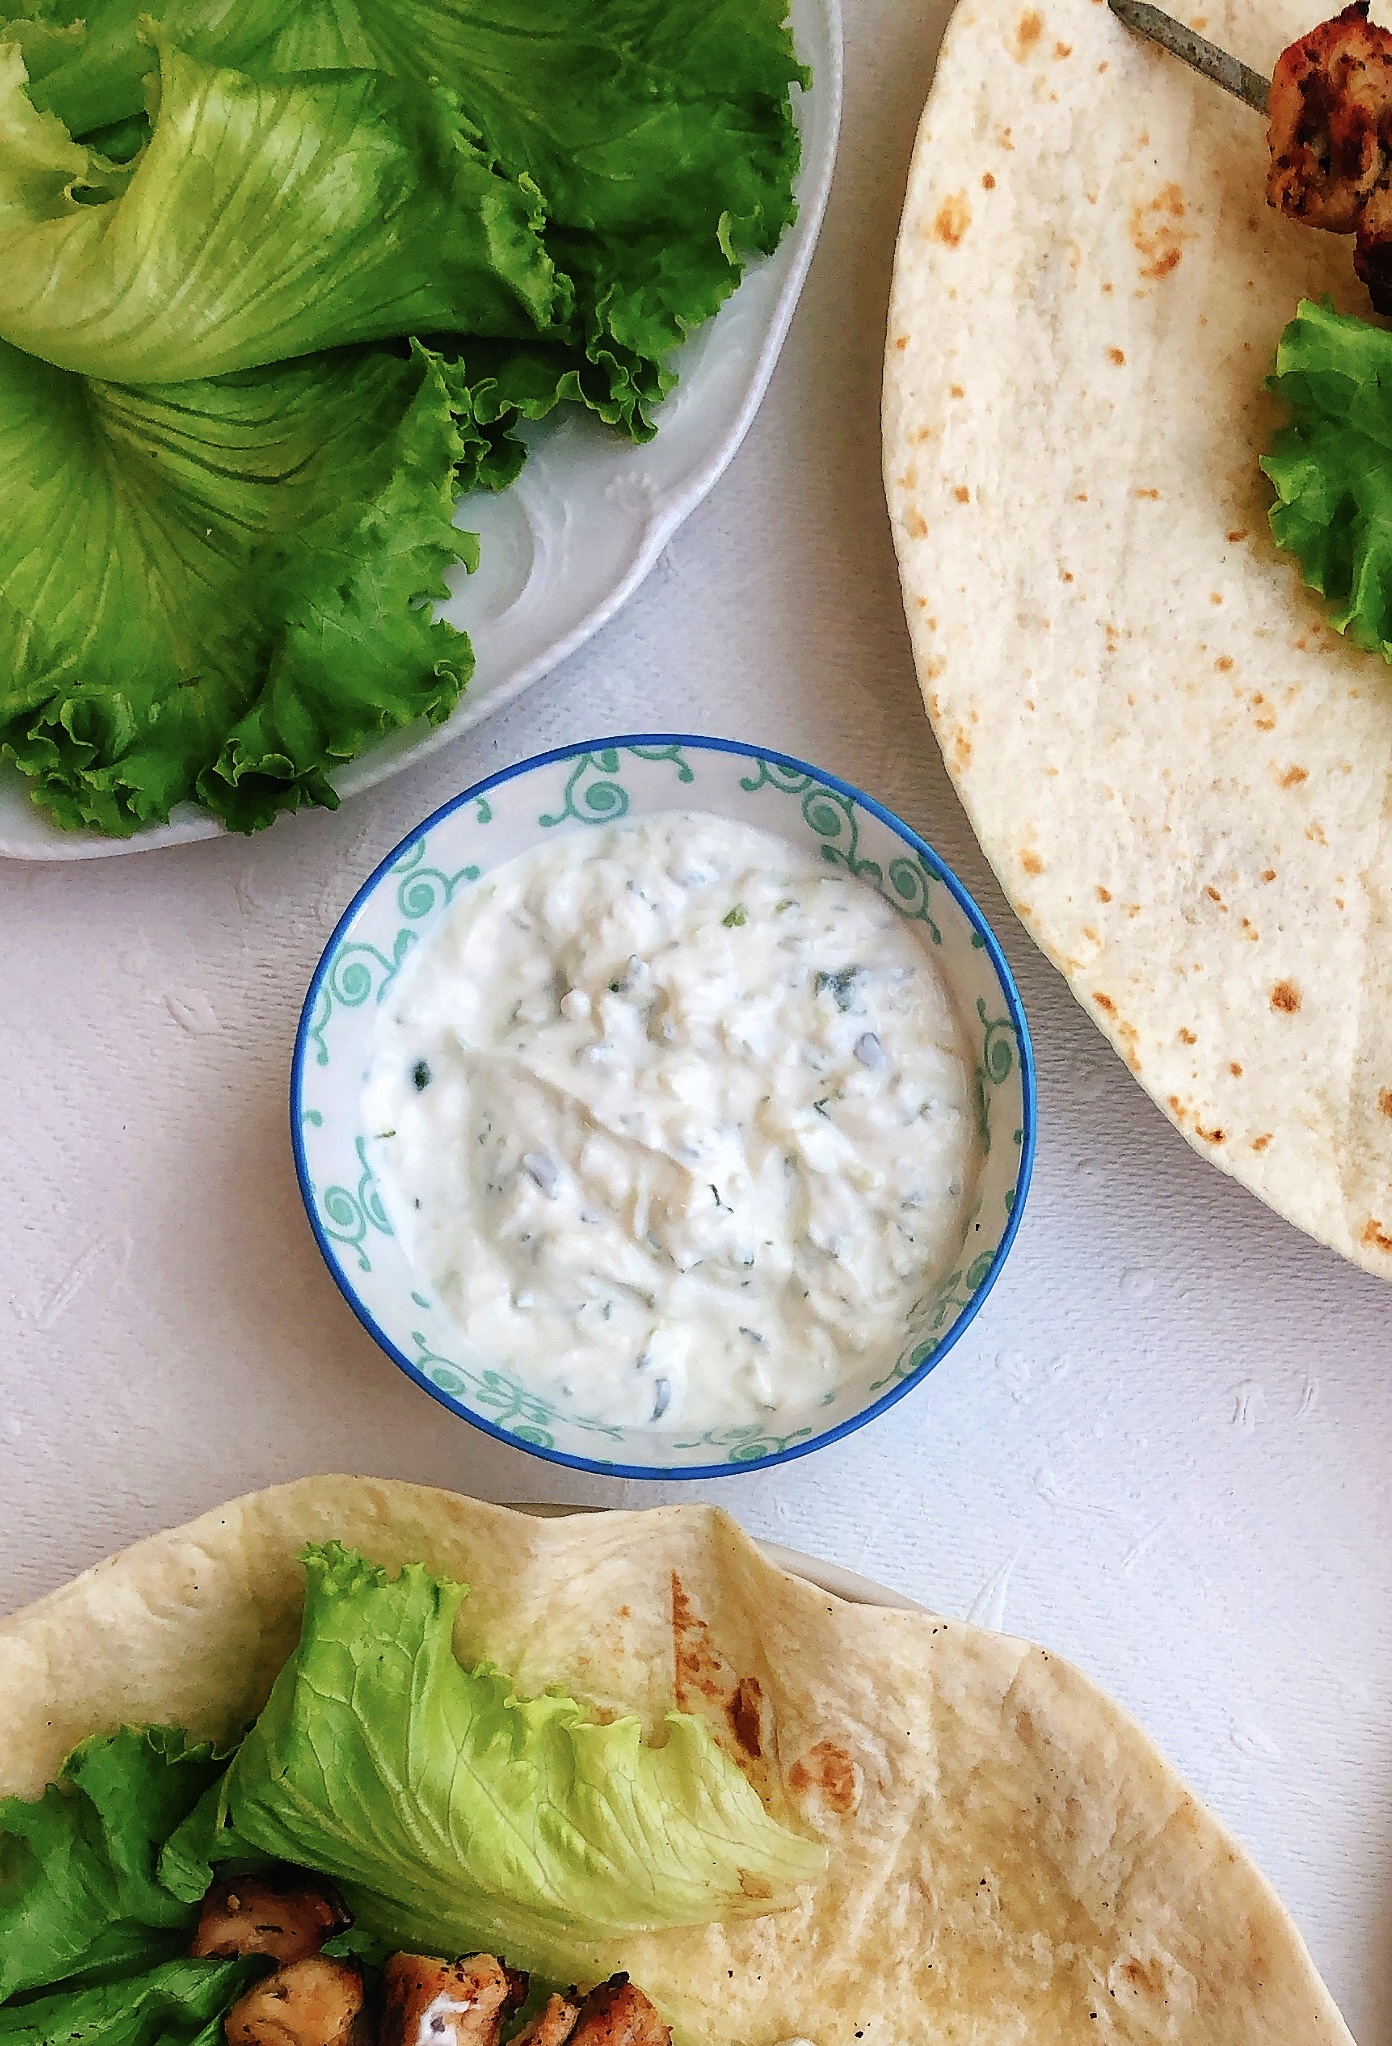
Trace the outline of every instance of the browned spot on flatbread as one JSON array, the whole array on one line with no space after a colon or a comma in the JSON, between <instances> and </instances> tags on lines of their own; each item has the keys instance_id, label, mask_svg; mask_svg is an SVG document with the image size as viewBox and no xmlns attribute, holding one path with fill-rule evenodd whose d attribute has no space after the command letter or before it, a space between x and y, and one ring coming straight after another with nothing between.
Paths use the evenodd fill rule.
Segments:
<instances>
[{"instance_id":1,"label":"browned spot on flatbread","mask_svg":"<svg viewBox=\"0 0 1392 2046\"><path fill-rule=\"evenodd\" d=\"M1131 208L1130 231L1132 244L1142 258L1140 273L1142 277L1158 279L1173 272L1182 260L1184 231L1178 224L1185 216L1185 206L1181 188L1173 182L1165 184L1151 199L1136 202Z\"/></svg>"},{"instance_id":2,"label":"browned spot on flatbread","mask_svg":"<svg viewBox=\"0 0 1392 2046\"><path fill-rule=\"evenodd\" d=\"M989 172L984 173L981 180L982 188L989 191L994 189L996 184L996 180L993 173Z\"/></svg>"},{"instance_id":3,"label":"browned spot on flatbread","mask_svg":"<svg viewBox=\"0 0 1392 2046\"><path fill-rule=\"evenodd\" d=\"M1023 61L1042 35L1044 26L1040 13L1034 9L1027 9L1017 20L1014 36L1014 55L1017 62Z\"/></svg>"},{"instance_id":4,"label":"browned spot on flatbread","mask_svg":"<svg viewBox=\"0 0 1392 2046\"><path fill-rule=\"evenodd\" d=\"M1227 655L1218 657L1214 664L1217 671L1222 672L1231 671L1234 665L1233 657Z\"/></svg>"},{"instance_id":5,"label":"browned spot on flatbread","mask_svg":"<svg viewBox=\"0 0 1392 2046\"><path fill-rule=\"evenodd\" d=\"M1072 55L1072 45L1058 40L1054 46L1054 57L1059 61Z\"/></svg>"},{"instance_id":6,"label":"browned spot on flatbread","mask_svg":"<svg viewBox=\"0 0 1392 2046\"><path fill-rule=\"evenodd\" d=\"M1264 1133L1252 1140L1251 1148L1257 1152L1264 1151L1272 1141L1272 1133Z\"/></svg>"},{"instance_id":7,"label":"browned spot on flatbread","mask_svg":"<svg viewBox=\"0 0 1392 2046\"><path fill-rule=\"evenodd\" d=\"M1205 1141L1216 1146L1226 1141L1226 1133L1221 1127L1210 1130L1205 1129L1196 1122L1195 1127L1197 1135Z\"/></svg>"},{"instance_id":8,"label":"browned spot on flatbread","mask_svg":"<svg viewBox=\"0 0 1392 2046\"><path fill-rule=\"evenodd\" d=\"M788 1778L789 1787L797 1794L815 1788L830 1810L842 1815L850 1812L858 1805L859 1795L854 1762L847 1752L829 1740L823 1740L812 1747L805 1756L794 1763Z\"/></svg>"},{"instance_id":9,"label":"browned spot on flatbread","mask_svg":"<svg viewBox=\"0 0 1392 2046\"><path fill-rule=\"evenodd\" d=\"M763 1753L762 1690L757 1678L742 1678L726 1702L726 1715L738 1747L752 1759L758 1760Z\"/></svg>"},{"instance_id":10,"label":"browned spot on flatbread","mask_svg":"<svg viewBox=\"0 0 1392 2046\"><path fill-rule=\"evenodd\" d=\"M1186 1113L1183 1103L1177 1095L1171 1094L1168 1098L1170 1108L1176 1121L1182 1123L1185 1118Z\"/></svg>"},{"instance_id":11,"label":"browned spot on flatbread","mask_svg":"<svg viewBox=\"0 0 1392 2046\"><path fill-rule=\"evenodd\" d=\"M963 485L957 485L954 490L954 496L957 502L964 504L970 502L970 487Z\"/></svg>"},{"instance_id":12,"label":"browned spot on flatbread","mask_svg":"<svg viewBox=\"0 0 1392 2046\"><path fill-rule=\"evenodd\" d=\"M950 247L955 247L960 244L971 223L971 211L965 191L947 196L941 203L930 230L931 237Z\"/></svg>"},{"instance_id":13,"label":"browned spot on flatbread","mask_svg":"<svg viewBox=\"0 0 1392 2046\"><path fill-rule=\"evenodd\" d=\"M1135 1025L1124 1019L1119 1018L1116 1026L1118 1035L1121 1040L1122 1054L1129 1068L1135 1073L1141 1072L1141 1063L1138 1051L1139 1034Z\"/></svg>"},{"instance_id":14,"label":"browned spot on flatbread","mask_svg":"<svg viewBox=\"0 0 1392 2046\"><path fill-rule=\"evenodd\" d=\"M1027 873L1036 877L1044 871L1044 863L1038 854L1031 850L1023 850L1020 855L1021 864Z\"/></svg>"},{"instance_id":15,"label":"browned spot on flatbread","mask_svg":"<svg viewBox=\"0 0 1392 2046\"><path fill-rule=\"evenodd\" d=\"M1098 900L1104 904L1112 902L1113 897L1111 891L1100 884L1097 884L1095 891Z\"/></svg>"},{"instance_id":16,"label":"browned spot on flatbread","mask_svg":"<svg viewBox=\"0 0 1392 2046\"><path fill-rule=\"evenodd\" d=\"M1230 1073L1235 1077L1242 1077L1244 1069L1240 1063L1235 1061L1230 1061L1229 1066Z\"/></svg>"},{"instance_id":17,"label":"browned spot on flatbread","mask_svg":"<svg viewBox=\"0 0 1392 2046\"><path fill-rule=\"evenodd\" d=\"M1133 1956L1121 1965L1121 1973L1130 1987L1142 1993L1157 1997L1163 1996L1166 1988L1164 1973L1157 1961L1147 1964Z\"/></svg>"},{"instance_id":18,"label":"browned spot on flatbread","mask_svg":"<svg viewBox=\"0 0 1392 2046\"><path fill-rule=\"evenodd\" d=\"M1299 785L1309 778L1309 771L1300 765L1293 765L1280 776L1280 786L1284 788L1291 788Z\"/></svg>"},{"instance_id":19,"label":"browned spot on flatbread","mask_svg":"<svg viewBox=\"0 0 1392 2046\"><path fill-rule=\"evenodd\" d=\"M1383 1115L1392 1118L1392 1089L1382 1089L1379 1094L1379 1109Z\"/></svg>"},{"instance_id":20,"label":"browned spot on flatbread","mask_svg":"<svg viewBox=\"0 0 1392 2046\"><path fill-rule=\"evenodd\" d=\"M928 527L916 505L910 505L904 514L904 527L909 536L914 539L921 539L927 536Z\"/></svg>"},{"instance_id":21,"label":"browned spot on flatbread","mask_svg":"<svg viewBox=\"0 0 1392 2046\"><path fill-rule=\"evenodd\" d=\"M707 1623L694 1611L677 1571L673 1570L671 1577L672 1618L676 1704L680 1710L688 1710L694 1693L709 1698L723 1698L724 1687L721 1683L721 1661L711 1643Z\"/></svg>"},{"instance_id":22,"label":"browned spot on flatbread","mask_svg":"<svg viewBox=\"0 0 1392 2046\"><path fill-rule=\"evenodd\" d=\"M1181 1027L1178 1032L1179 1039L1184 1043L1193 1046L1197 1041L1197 1037L1195 1033L1185 1028Z\"/></svg>"},{"instance_id":23,"label":"browned spot on flatbread","mask_svg":"<svg viewBox=\"0 0 1392 2046\"><path fill-rule=\"evenodd\" d=\"M1234 529L1226 534L1227 541L1232 544L1237 544L1243 541L1248 537L1247 529Z\"/></svg>"},{"instance_id":24,"label":"browned spot on flatbread","mask_svg":"<svg viewBox=\"0 0 1392 2046\"><path fill-rule=\"evenodd\" d=\"M1107 349L1108 356L1114 365L1123 366L1126 361L1125 353L1119 348L1112 346Z\"/></svg>"},{"instance_id":25,"label":"browned spot on flatbread","mask_svg":"<svg viewBox=\"0 0 1392 2046\"><path fill-rule=\"evenodd\" d=\"M1271 1007L1282 1013L1295 1014L1301 1008L1301 998L1298 988L1289 980L1280 980L1272 988L1270 994Z\"/></svg>"},{"instance_id":26,"label":"browned spot on flatbread","mask_svg":"<svg viewBox=\"0 0 1392 2046\"><path fill-rule=\"evenodd\" d=\"M1115 1004L1111 998L1105 994L1099 992L1093 994L1094 1003L1108 1014L1115 1014Z\"/></svg>"},{"instance_id":27,"label":"browned spot on flatbread","mask_svg":"<svg viewBox=\"0 0 1392 2046\"><path fill-rule=\"evenodd\" d=\"M1384 1252L1392 1252L1392 1233L1376 1218L1369 1216L1362 1234L1362 1241L1365 1247L1374 1248Z\"/></svg>"}]
</instances>

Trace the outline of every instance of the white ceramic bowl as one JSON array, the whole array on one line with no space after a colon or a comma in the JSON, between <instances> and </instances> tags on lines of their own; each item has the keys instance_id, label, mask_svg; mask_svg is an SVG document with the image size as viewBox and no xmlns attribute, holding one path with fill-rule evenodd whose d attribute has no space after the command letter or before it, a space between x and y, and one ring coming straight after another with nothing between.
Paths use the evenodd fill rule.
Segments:
<instances>
[{"instance_id":1,"label":"white ceramic bowl","mask_svg":"<svg viewBox=\"0 0 1392 2046\"><path fill-rule=\"evenodd\" d=\"M481 782L428 819L379 866L350 905L328 944L307 993L294 1053L290 1094L294 1151L306 1211L329 1270L365 1327L401 1368L448 1409L500 1439L567 1466L633 1477L708 1477L756 1468L808 1453L876 1417L920 1382L968 1325L995 1281L1018 1225L1032 1169L1036 1101L1033 1062L1026 1022L1011 972L983 916L959 881L922 839L873 800L829 774L777 753L710 738L652 734L597 741L541 756ZM468 1345L401 1251L368 1163L361 1097L375 1014L404 964L458 896L484 873L550 836L674 807L710 812L774 831L873 885L922 931L954 997L975 1067L982 1158L961 1252L900 1345L785 1434L745 1425L686 1432L612 1425L559 1407Z\"/></svg>"}]
</instances>

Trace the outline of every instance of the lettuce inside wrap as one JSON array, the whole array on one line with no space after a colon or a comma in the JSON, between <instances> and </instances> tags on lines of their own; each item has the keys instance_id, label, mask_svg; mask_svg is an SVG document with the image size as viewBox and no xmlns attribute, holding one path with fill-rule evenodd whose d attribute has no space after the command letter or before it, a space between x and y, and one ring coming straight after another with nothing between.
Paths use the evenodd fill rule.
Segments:
<instances>
[{"instance_id":1,"label":"lettuce inside wrap","mask_svg":"<svg viewBox=\"0 0 1392 2046\"><path fill-rule=\"evenodd\" d=\"M615 1966L613 1942L627 1932L711 1922L784 1908L826 1865L822 1846L781 1826L702 1721L673 1711L657 1744L645 1740L635 1718L599 1724L573 1699L557 1694L525 1701L495 1668L463 1669L453 1651L454 1622L466 1590L409 1565L395 1578L334 1543L306 1551L307 1593L300 1645L280 1673L268 1703L229 1761L165 1728L85 1742L40 1802L0 1801L0 2033L36 2046L57 2037L34 1994L67 1985L74 2019L87 2009L110 2046L189 2046L217 1996L207 1964L175 1960L218 1867L282 1861L334 1878L358 1919L356 1931L400 1947L448 1956L485 1948L561 1983ZM153 2034L139 2028L175 1985L188 2017ZM218 2017L241 1985L228 1976Z\"/></svg>"}]
</instances>

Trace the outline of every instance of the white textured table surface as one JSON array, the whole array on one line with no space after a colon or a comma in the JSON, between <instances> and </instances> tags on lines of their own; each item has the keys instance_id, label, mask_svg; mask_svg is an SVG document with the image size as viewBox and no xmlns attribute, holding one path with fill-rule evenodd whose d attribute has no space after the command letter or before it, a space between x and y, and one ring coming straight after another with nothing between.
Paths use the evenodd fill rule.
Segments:
<instances>
[{"instance_id":1,"label":"white textured table surface","mask_svg":"<svg viewBox=\"0 0 1392 2046\"><path fill-rule=\"evenodd\" d=\"M980 896L1019 972L1040 1055L1042 1148L1017 1248L986 1310L946 1363L886 1419L826 1453L769 1473L681 1489L723 1501L752 1529L874 1575L944 1609L1039 1638L1083 1665L1126 1703L1254 1852L1292 1907L1362 2046L1392 2046L1392 1293L1301 1238L1194 1156L1142 1094L1005 911L944 776L914 687L878 475L878 380L898 199L944 13L940 0L847 0L847 111L837 185L807 294L765 408L737 462L618 621L521 704L438 758L334 815L296 819L258 840L1 875L0 1122L6 1133L0 1224L0 1608L21 1604L114 1547L241 1491L316 1469L356 1469L435 1481L486 1495L648 1504L659 1489L569 1475L477 1436L418 1393L362 1334L320 1265L298 1203L286 1135L286 1069L302 991L326 935L360 878L415 820L469 780L545 746L619 729L687 727L773 743L839 771L886 800L933 840Z\"/></svg>"}]
</instances>

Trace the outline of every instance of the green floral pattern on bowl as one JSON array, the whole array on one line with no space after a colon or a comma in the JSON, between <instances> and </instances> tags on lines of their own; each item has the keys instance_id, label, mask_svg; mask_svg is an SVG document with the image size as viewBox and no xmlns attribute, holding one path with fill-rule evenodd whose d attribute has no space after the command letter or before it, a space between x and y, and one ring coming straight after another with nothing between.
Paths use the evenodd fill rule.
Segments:
<instances>
[{"instance_id":1,"label":"green floral pattern on bowl","mask_svg":"<svg viewBox=\"0 0 1392 2046\"><path fill-rule=\"evenodd\" d=\"M292 1120L297 1170L311 1224L330 1271L364 1325L399 1365L451 1410L502 1439L559 1462L631 1476L705 1476L748 1469L802 1454L859 1426L908 1390L944 1354L982 1303L1017 1228L1032 1166L1035 1090L1029 1036L1013 979L979 909L929 847L867 797L798 761L721 741L663 736L618 739L541 757L495 777L428 819L370 878L340 923L311 982L297 1039L292 1076ZM954 1267L917 1301L899 1349L783 1433L745 1425L689 1433L617 1426L557 1405L469 1346L404 1257L367 1161L360 1094L378 1008L409 959L465 887L547 837L674 807L711 812L777 832L871 885L922 930L956 1002L975 1072L982 1166Z\"/></svg>"}]
</instances>

